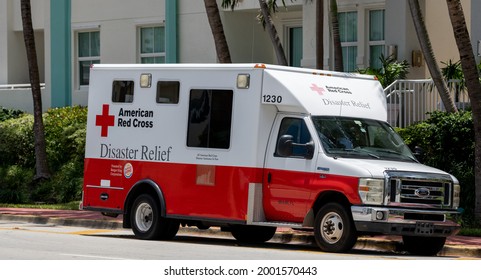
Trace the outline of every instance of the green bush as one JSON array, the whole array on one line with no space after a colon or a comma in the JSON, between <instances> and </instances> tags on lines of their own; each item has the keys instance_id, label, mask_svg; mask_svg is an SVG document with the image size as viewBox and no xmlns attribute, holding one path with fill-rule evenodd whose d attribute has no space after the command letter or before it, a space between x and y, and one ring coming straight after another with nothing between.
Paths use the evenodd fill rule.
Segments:
<instances>
[{"instance_id":1,"label":"green bush","mask_svg":"<svg viewBox=\"0 0 481 280\"><path fill-rule=\"evenodd\" d=\"M51 109L42 115L45 128L46 145L49 168L52 173L51 179L39 182L33 182L35 163L33 126L33 115L21 115L17 118L9 118L5 121L0 121L0 170L4 173L0 173L0 203L40 202L56 203L80 200L83 176L83 163L85 144L87 109L83 107L71 107ZM15 183L13 178L24 178Z\"/></svg>"},{"instance_id":2,"label":"green bush","mask_svg":"<svg viewBox=\"0 0 481 280\"><path fill-rule=\"evenodd\" d=\"M16 118L17 118L23 115L24 113L23 111L19 110L3 108L4 107L0 107L0 122L2 122L9 119Z\"/></svg>"},{"instance_id":3,"label":"green bush","mask_svg":"<svg viewBox=\"0 0 481 280\"><path fill-rule=\"evenodd\" d=\"M20 165L18 166L33 168L35 164L34 149L33 124L33 115L23 115L22 117L14 119L10 119L0 123L0 164L9 166L14 165Z\"/></svg>"},{"instance_id":4,"label":"green bush","mask_svg":"<svg viewBox=\"0 0 481 280\"><path fill-rule=\"evenodd\" d=\"M424 149L423 163L443 170L455 176L460 182L462 190L461 193L461 207L465 209L463 219L465 223L469 223L474 220L474 199L475 195L474 178L474 135L472 115L469 111L453 114L442 112L434 112L430 114L430 118L424 122L413 125L403 129L398 129L398 132L413 151L416 145Z\"/></svg>"},{"instance_id":5,"label":"green bush","mask_svg":"<svg viewBox=\"0 0 481 280\"><path fill-rule=\"evenodd\" d=\"M0 202L17 203L24 203L29 201L30 186L31 180L33 177L33 170L29 168L23 168L17 165L13 165L5 167L0 167Z\"/></svg>"}]
</instances>

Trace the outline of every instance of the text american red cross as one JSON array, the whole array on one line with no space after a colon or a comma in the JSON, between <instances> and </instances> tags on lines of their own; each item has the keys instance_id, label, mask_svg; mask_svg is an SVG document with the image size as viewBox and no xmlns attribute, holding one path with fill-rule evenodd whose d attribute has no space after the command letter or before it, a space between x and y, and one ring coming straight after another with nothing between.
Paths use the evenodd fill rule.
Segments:
<instances>
[{"instance_id":1,"label":"text american red cross","mask_svg":"<svg viewBox=\"0 0 481 280\"><path fill-rule=\"evenodd\" d=\"M100 115L96 115L96 126L101 126L101 137L107 137L108 135L108 127L113 126L114 126L115 122L115 118L114 115L109 115L109 105L107 104L103 104L102 110L102 114Z\"/></svg>"}]
</instances>

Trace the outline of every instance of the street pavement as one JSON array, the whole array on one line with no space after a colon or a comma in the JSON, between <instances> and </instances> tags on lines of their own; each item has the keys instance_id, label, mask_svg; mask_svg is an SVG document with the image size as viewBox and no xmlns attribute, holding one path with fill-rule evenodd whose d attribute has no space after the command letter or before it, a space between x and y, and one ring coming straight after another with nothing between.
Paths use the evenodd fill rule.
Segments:
<instances>
[{"instance_id":1,"label":"street pavement","mask_svg":"<svg viewBox=\"0 0 481 280\"><path fill-rule=\"evenodd\" d=\"M122 217L120 216L115 218L102 215L100 212L73 210L33 209L21 208L0 208L0 221L21 221L39 224L52 224L66 226L77 226L100 229L118 229L122 228ZM443 249L437 256L455 256L481 258L481 237L473 237L456 235L448 238ZM403 253L401 237L397 236L361 236L355 246L355 249L362 249L373 250L391 253ZM278 228L276 233L271 242L286 243L296 243L315 244L312 232L284 228ZM178 234L193 235L210 235L215 236L226 235L217 228L212 228L208 230L199 230L194 227L181 227Z\"/></svg>"}]
</instances>

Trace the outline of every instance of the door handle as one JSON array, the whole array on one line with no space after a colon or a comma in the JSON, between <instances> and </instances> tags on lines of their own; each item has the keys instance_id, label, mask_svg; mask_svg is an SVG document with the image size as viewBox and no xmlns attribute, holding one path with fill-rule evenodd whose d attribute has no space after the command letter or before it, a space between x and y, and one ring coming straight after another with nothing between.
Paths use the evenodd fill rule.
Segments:
<instances>
[{"instance_id":1,"label":"door handle","mask_svg":"<svg viewBox=\"0 0 481 280\"><path fill-rule=\"evenodd\" d=\"M271 183L272 179L272 174L269 172L267 176L267 182L270 183Z\"/></svg>"}]
</instances>

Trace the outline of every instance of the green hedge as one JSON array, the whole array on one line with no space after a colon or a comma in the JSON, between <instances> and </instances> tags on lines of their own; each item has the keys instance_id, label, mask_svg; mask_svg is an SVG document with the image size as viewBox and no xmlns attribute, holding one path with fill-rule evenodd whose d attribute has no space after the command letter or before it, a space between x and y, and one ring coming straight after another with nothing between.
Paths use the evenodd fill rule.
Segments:
<instances>
[{"instance_id":1,"label":"green hedge","mask_svg":"<svg viewBox=\"0 0 481 280\"><path fill-rule=\"evenodd\" d=\"M453 175L460 181L461 187L461 207L465 209L463 217L464 223L470 223L474 221L474 199L475 195L474 176L474 135L472 115L468 110L460 113L453 114L441 112L433 112L426 121L408 127L403 129L398 129L398 132L413 151L416 145L420 147L425 151L422 162L426 164L443 170Z\"/></svg>"},{"instance_id":2,"label":"green hedge","mask_svg":"<svg viewBox=\"0 0 481 280\"><path fill-rule=\"evenodd\" d=\"M75 200L80 200L83 176L83 163L85 144L87 109L83 107L68 107L47 110L43 115L48 158L52 179L35 184L33 179L35 164L33 126L33 115L19 114L0 122L0 203L29 203L34 202L63 203Z\"/></svg>"}]
</instances>

